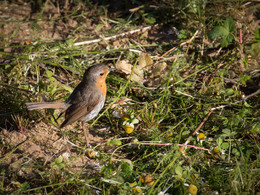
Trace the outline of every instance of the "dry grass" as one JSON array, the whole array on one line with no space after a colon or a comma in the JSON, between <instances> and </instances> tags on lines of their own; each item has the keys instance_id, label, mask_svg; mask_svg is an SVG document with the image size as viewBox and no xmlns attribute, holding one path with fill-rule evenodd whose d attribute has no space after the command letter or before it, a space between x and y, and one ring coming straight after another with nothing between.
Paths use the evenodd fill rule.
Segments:
<instances>
[{"instance_id":1,"label":"dry grass","mask_svg":"<svg viewBox=\"0 0 260 195\"><path fill-rule=\"evenodd\" d=\"M21 1L12 3L4 2L0 7L2 13L0 51L0 92L1 127L0 138L0 193L79 194L93 193L114 194L139 193L152 194L164 193L175 194L195 193L197 189L199 194L220 193L245 193L256 194L259 190L259 177L257 173L259 162L259 97L259 72L257 60L259 60L259 30L257 26L257 14L260 8L256 3L242 1L222 2L169 1L145 4L138 1L142 7L128 0L129 5L123 6L118 3L113 6L78 2L69 5L56 1L47 1L42 4L32 4ZM95 63L103 63L117 68L117 72L109 74L107 81L108 91L105 109L101 113L98 118L90 122L90 128L92 151L86 148L82 131L77 123L64 128L68 143L61 139L60 131L54 119L60 114L52 110L28 112L25 107L25 102L36 101L60 101L65 100L80 80L85 69ZM208 35L211 30L223 27L228 20L233 28L229 28L227 46L221 45L224 35L217 31L211 40Z\"/></svg>"}]
</instances>

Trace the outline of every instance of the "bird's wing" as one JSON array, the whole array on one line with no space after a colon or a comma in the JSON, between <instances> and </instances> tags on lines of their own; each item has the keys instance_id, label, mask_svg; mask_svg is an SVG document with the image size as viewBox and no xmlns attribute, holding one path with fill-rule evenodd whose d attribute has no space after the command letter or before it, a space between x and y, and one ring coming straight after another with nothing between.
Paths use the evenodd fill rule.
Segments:
<instances>
[{"instance_id":1,"label":"bird's wing","mask_svg":"<svg viewBox=\"0 0 260 195\"><path fill-rule=\"evenodd\" d=\"M65 117L65 121L61 124L61 128L74 122L80 119L91 112L100 101L103 101L102 94L100 93L92 93L88 95L81 94L83 95L77 95L72 98L72 101L70 101L71 106L66 110Z\"/></svg>"}]
</instances>

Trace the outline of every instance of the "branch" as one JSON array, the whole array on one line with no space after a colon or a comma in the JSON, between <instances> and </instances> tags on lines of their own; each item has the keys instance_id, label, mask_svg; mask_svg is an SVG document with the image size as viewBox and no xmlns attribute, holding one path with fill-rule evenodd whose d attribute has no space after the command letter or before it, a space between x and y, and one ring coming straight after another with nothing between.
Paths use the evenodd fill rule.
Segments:
<instances>
[{"instance_id":1,"label":"branch","mask_svg":"<svg viewBox=\"0 0 260 195\"><path fill-rule=\"evenodd\" d=\"M151 29L154 26L149 26L142 28L133 30L128 32L126 32L116 35L110 37L106 37L92 40L88 41L80 42L73 44L76 46L82 45L86 45L99 42L103 40L108 40L115 39L119 37L121 37L132 34L137 32L144 31ZM158 25L153 25L156 26Z\"/></svg>"}]
</instances>

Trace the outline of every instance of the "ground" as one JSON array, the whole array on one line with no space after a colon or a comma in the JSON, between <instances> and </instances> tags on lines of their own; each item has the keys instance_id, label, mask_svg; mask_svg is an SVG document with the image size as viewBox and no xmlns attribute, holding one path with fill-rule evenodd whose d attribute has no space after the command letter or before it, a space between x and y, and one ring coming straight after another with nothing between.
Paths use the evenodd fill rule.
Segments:
<instances>
[{"instance_id":1,"label":"ground","mask_svg":"<svg viewBox=\"0 0 260 195\"><path fill-rule=\"evenodd\" d=\"M0 111L0 194L21 193L87 194L127 194L131 193L160 194L191 194L248 193L255 194L260 191L257 173L259 162L259 52L259 3L241 0L233 2L179 1L114 1L29 1L20 0L0 3ZM86 68L96 63L103 63L116 69L107 77L108 91L105 105L98 118L85 124L89 129L91 147L87 147L80 123L76 122L61 129L54 119L59 116L60 111L46 110L27 111L25 102L56 101L64 101L80 81ZM57 122L62 123L64 115Z\"/></svg>"}]
</instances>

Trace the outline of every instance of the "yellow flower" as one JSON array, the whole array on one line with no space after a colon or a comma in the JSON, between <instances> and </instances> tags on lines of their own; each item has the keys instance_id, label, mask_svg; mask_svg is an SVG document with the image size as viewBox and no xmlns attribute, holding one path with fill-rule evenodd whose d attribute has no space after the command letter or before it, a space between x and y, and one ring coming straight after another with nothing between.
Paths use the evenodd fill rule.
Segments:
<instances>
[{"instance_id":1,"label":"yellow flower","mask_svg":"<svg viewBox=\"0 0 260 195\"><path fill-rule=\"evenodd\" d=\"M215 153L219 155L220 155L220 152L218 148L216 147L213 149L214 153Z\"/></svg>"},{"instance_id":2,"label":"yellow flower","mask_svg":"<svg viewBox=\"0 0 260 195\"><path fill-rule=\"evenodd\" d=\"M131 183L130 185L132 188L133 193L134 192L138 192L136 193L141 194L142 192L141 188L137 186L135 188L135 184L133 183Z\"/></svg>"},{"instance_id":3,"label":"yellow flower","mask_svg":"<svg viewBox=\"0 0 260 195\"><path fill-rule=\"evenodd\" d=\"M198 140L204 140L205 138L205 134L201 133L200 133L196 136L200 139Z\"/></svg>"},{"instance_id":4,"label":"yellow flower","mask_svg":"<svg viewBox=\"0 0 260 195\"><path fill-rule=\"evenodd\" d=\"M192 184L190 184L188 188L189 193L193 195L196 195L198 190L196 186Z\"/></svg>"},{"instance_id":5,"label":"yellow flower","mask_svg":"<svg viewBox=\"0 0 260 195\"><path fill-rule=\"evenodd\" d=\"M141 183L144 183L144 176L140 176L139 179L140 182L141 180Z\"/></svg>"},{"instance_id":6,"label":"yellow flower","mask_svg":"<svg viewBox=\"0 0 260 195\"><path fill-rule=\"evenodd\" d=\"M141 188L137 186L138 187L132 187L132 191L134 192L138 192L136 193L140 194L142 193L142 189Z\"/></svg>"},{"instance_id":7,"label":"yellow flower","mask_svg":"<svg viewBox=\"0 0 260 195\"><path fill-rule=\"evenodd\" d=\"M139 179L143 184L148 185L150 186L154 184L154 178L150 175L142 175L142 177L141 175Z\"/></svg>"},{"instance_id":8,"label":"yellow flower","mask_svg":"<svg viewBox=\"0 0 260 195\"><path fill-rule=\"evenodd\" d=\"M128 134L132 133L134 129L134 125L130 124L126 124L124 127L126 133Z\"/></svg>"}]
</instances>

